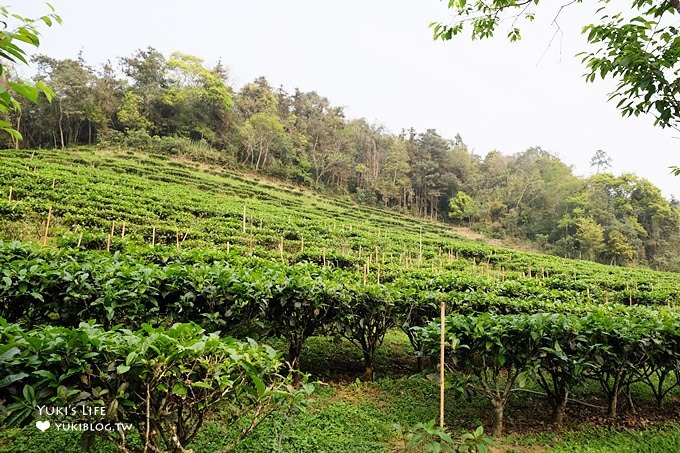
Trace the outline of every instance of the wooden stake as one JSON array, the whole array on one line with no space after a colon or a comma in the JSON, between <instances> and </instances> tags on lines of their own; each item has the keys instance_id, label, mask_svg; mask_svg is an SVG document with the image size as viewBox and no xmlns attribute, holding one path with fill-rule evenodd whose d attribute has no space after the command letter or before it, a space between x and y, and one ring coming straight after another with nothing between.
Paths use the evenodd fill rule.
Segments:
<instances>
[{"instance_id":1,"label":"wooden stake","mask_svg":"<svg viewBox=\"0 0 680 453\"><path fill-rule=\"evenodd\" d=\"M177 227L176 232L176 247L178 250L180 245L179 238L179 230Z\"/></svg>"},{"instance_id":2,"label":"wooden stake","mask_svg":"<svg viewBox=\"0 0 680 453\"><path fill-rule=\"evenodd\" d=\"M156 246L155 245L156 229L155 225L152 230L152 247Z\"/></svg>"},{"instance_id":3,"label":"wooden stake","mask_svg":"<svg viewBox=\"0 0 680 453\"><path fill-rule=\"evenodd\" d=\"M227 242L227 253L230 253L230 242Z\"/></svg>"},{"instance_id":4,"label":"wooden stake","mask_svg":"<svg viewBox=\"0 0 680 453\"><path fill-rule=\"evenodd\" d=\"M12 195L13 189L10 185L9 191L8 202L11 202L12 200Z\"/></svg>"},{"instance_id":5,"label":"wooden stake","mask_svg":"<svg viewBox=\"0 0 680 453\"><path fill-rule=\"evenodd\" d=\"M115 221L116 220L112 221L111 227L110 236L113 236L114 234L115 225Z\"/></svg>"},{"instance_id":6,"label":"wooden stake","mask_svg":"<svg viewBox=\"0 0 680 453\"><path fill-rule=\"evenodd\" d=\"M304 237L305 236L301 235L301 253L304 253Z\"/></svg>"},{"instance_id":7,"label":"wooden stake","mask_svg":"<svg viewBox=\"0 0 680 453\"><path fill-rule=\"evenodd\" d=\"M253 229L252 220L251 218L250 227L250 231L249 246L249 250L251 256L253 253Z\"/></svg>"},{"instance_id":8,"label":"wooden stake","mask_svg":"<svg viewBox=\"0 0 680 453\"><path fill-rule=\"evenodd\" d=\"M48 215L46 225L46 227L43 240L43 246L46 246L48 235L51 218L52 207L50 206L48 211Z\"/></svg>"},{"instance_id":9,"label":"wooden stake","mask_svg":"<svg viewBox=\"0 0 680 453\"><path fill-rule=\"evenodd\" d=\"M108 234L107 237L106 251L108 252L110 251L111 235L112 234Z\"/></svg>"},{"instance_id":10,"label":"wooden stake","mask_svg":"<svg viewBox=\"0 0 680 453\"><path fill-rule=\"evenodd\" d=\"M247 233L246 232L246 204L244 204L243 209L243 220L242 218L243 226L243 234Z\"/></svg>"},{"instance_id":11,"label":"wooden stake","mask_svg":"<svg viewBox=\"0 0 680 453\"><path fill-rule=\"evenodd\" d=\"M325 268L326 264L326 249L324 246L322 254L323 258L323 265Z\"/></svg>"},{"instance_id":12,"label":"wooden stake","mask_svg":"<svg viewBox=\"0 0 680 453\"><path fill-rule=\"evenodd\" d=\"M284 257L283 238L284 237L280 237L280 242L279 247L280 255L282 263L285 263Z\"/></svg>"},{"instance_id":13,"label":"wooden stake","mask_svg":"<svg viewBox=\"0 0 680 453\"><path fill-rule=\"evenodd\" d=\"M56 184L56 178L53 178L52 184L52 188L54 189Z\"/></svg>"},{"instance_id":14,"label":"wooden stake","mask_svg":"<svg viewBox=\"0 0 680 453\"><path fill-rule=\"evenodd\" d=\"M380 273L381 269L380 262L378 262L377 265L377 283L380 284Z\"/></svg>"},{"instance_id":15,"label":"wooden stake","mask_svg":"<svg viewBox=\"0 0 680 453\"><path fill-rule=\"evenodd\" d=\"M445 320L446 304L442 299L440 308L441 313L440 342L440 427L444 428L445 389Z\"/></svg>"},{"instance_id":16,"label":"wooden stake","mask_svg":"<svg viewBox=\"0 0 680 453\"><path fill-rule=\"evenodd\" d=\"M77 248L80 248L82 242L83 232L84 231L81 231L79 237L77 245Z\"/></svg>"},{"instance_id":17,"label":"wooden stake","mask_svg":"<svg viewBox=\"0 0 680 453\"><path fill-rule=\"evenodd\" d=\"M121 238L124 239L125 235L125 221L123 221L122 224Z\"/></svg>"},{"instance_id":18,"label":"wooden stake","mask_svg":"<svg viewBox=\"0 0 680 453\"><path fill-rule=\"evenodd\" d=\"M422 263L422 253L423 249L422 242L422 224L420 227L419 246L419 251L418 266L420 267Z\"/></svg>"}]
</instances>

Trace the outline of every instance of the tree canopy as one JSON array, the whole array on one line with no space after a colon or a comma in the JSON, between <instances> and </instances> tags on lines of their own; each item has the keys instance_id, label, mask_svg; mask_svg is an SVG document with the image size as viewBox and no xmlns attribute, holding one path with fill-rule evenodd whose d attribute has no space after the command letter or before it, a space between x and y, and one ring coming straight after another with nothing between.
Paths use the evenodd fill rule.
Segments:
<instances>
[{"instance_id":1,"label":"tree canopy","mask_svg":"<svg viewBox=\"0 0 680 453\"><path fill-rule=\"evenodd\" d=\"M680 130L680 38L676 15L680 12L680 0L630 0L626 2L612 2L608 0L597 0L601 5L597 12L597 22L584 25L581 31L595 50L579 53L587 69L585 75L586 81L591 82L598 78L612 77L617 84L609 99L616 102L623 116L650 114L655 117L654 125ZM454 20L449 24L431 23L435 39L448 40L470 27L472 39L490 38L507 23L506 36L511 42L521 39L521 24L534 20L539 0L501 0L483 1L449 0L448 5L454 12ZM555 20L564 9L583 0L563 1Z\"/></svg>"},{"instance_id":2,"label":"tree canopy","mask_svg":"<svg viewBox=\"0 0 680 453\"><path fill-rule=\"evenodd\" d=\"M227 70L220 62L208 66L200 57L176 52L167 56L149 46L101 67L89 64L81 56L62 60L44 56L33 57L38 69L34 81L42 81L54 90L54 101L49 104L43 95L37 104L21 97L22 111L0 116L23 134L22 143L11 143L11 136L0 136L0 147L13 145L28 148L62 148L81 145L145 150L257 172L344 197L425 218L464 223L495 237L533 241L547 252L617 264L644 264L663 270L680 270L680 211L676 201L667 201L652 183L631 175L614 176L607 169L609 158L604 151L596 152L593 163L600 171L589 178L578 178L567 164L539 146L509 156L494 150L483 158L470 150L459 134L450 140L431 128L420 132L410 128L396 134L364 119L347 119L343 109L318 93L272 87L266 77L259 77L237 89L231 85Z\"/></svg>"}]
</instances>

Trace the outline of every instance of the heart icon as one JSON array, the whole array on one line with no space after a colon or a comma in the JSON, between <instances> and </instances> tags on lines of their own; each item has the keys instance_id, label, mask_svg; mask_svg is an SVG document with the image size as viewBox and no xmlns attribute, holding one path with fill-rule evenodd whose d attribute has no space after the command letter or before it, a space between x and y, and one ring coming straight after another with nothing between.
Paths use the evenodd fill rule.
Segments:
<instances>
[{"instance_id":1,"label":"heart icon","mask_svg":"<svg viewBox=\"0 0 680 453\"><path fill-rule=\"evenodd\" d=\"M36 423L36 427L41 431L46 431L50 426L51 425L49 421L37 421Z\"/></svg>"}]
</instances>

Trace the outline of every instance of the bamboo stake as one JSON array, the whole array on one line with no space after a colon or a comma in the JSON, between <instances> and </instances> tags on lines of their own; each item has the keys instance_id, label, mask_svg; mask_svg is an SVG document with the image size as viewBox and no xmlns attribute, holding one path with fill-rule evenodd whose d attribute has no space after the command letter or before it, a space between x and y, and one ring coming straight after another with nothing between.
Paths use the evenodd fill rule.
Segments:
<instances>
[{"instance_id":1,"label":"bamboo stake","mask_svg":"<svg viewBox=\"0 0 680 453\"><path fill-rule=\"evenodd\" d=\"M84 231L81 231L79 237L77 245L77 248L80 248L82 242L83 232Z\"/></svg>"},{"instance_id":2,"label":"bamboo stake","mask_svg":"<svg viewBox=\"0 0 680 453\"><path fill-rule=\"evenodd\" d=\"M423 249L422 242L422 225L420 226L419 245L419 251L418 266L420 267L422 263L422 253Z\"/></svg>"},{"instance_id":3,"label":"bamboo stake","mask_svg":"<svg viewBox=\"0 0 680 453\"><path fill-rule=\"evenodd\" d=\"M279 250L282 263L285 263L284 257L283 238L284 237L280 237L280 239Z\"/></svg>"},{"instance_id":4,"label":"bamboo stake","mask_svg":"<svg viewBox=\"0 0 680 453\"><path fill-rule=\"evenodd\" d=\"M12 200L12 195L13 189L10 185L9 191L8 202L11 202Z\"/></svg>"},{"instance_id":5,"label":"bamboo stake","mask_svg":"<svg viewBox=\"0 0 680 453\"><path fill-rule=\"evenodd\" d=\"M243 211L243 218L242 220L243 226L242 225L243 233L244 235L246 232L246 205L244 202Z\"/></svg>"},{"instance_id":6,"label":"bamboo stake","mask_svg":"<svg viewBox=\"0 0 680 453\"><path fill-rule=\"evenodd\" d=\"M52 188L54 189L56 184L56 178L53 178L52 184Z\"/></svg>"},{"instance_id":7,"label":"bamboo stake","mask_svg":"<svg viewBox=\"0 0 680 453\"><path fill-rule=\"evenodd\" d=\"M325 268L326 264L326 249L324 246L322 254L323 258L323 265Z\"/></svg>"},{"instance_id":8,"label":"bamboo stake","mask_svg":"<svg viewBox=\"0 0 680 453\"><path fill-rule=\"evenodd\" d=\"M227 252L229 255L230 251L230 242L227 242Z\"/></svg>"},{"instance_id":9,"label":"bamboo stake","mask_svg":"<svg viewBox=\"0 0 680 453\"><path fill-rule=\"evenodd\" d=\"M368 267L368 263L366 263L365 262L364 267L363 283L365 286L367 281Z\"/></svg>"},{"instance_id":10,"label":"bamboo stake","mask_svg":"<svg viewBox=\"0 0 680 453\"><path fill-rule=\"evenodd\" d=\"M156 246L155 245L156 228L157 227L153 226L152 233L152 247Z\"/></svg>"},{"instance_id":11,"label":"bamboo stake","mask_svg":"<svg viewBox=\"0 0 680 453\"><path fill-rule=\"evenodd\" d=\"M380 273L381 269L380 262L378 262L377 265L377 283L380 284Z\"/></svg>"},{"instance_id":12,"label":"bamboo stake","mask_svg":"<svg viewBox=\"0 0 680 453\"><path fill-rule=\"evenodd\" d=\"M125 235L125 221L123 221L122 224L121 238L124 239Z\"/></svg>"},{"instance_id":13,"label":"bamboo stake","mask_svg":"<svg viewBox=\"0 0 680 453\"><path fill-rule=\"evenodd\" d=\"M110 250L111 238L111 234L107 234L107 238L106 251L109 252Z\"/></svg>"},{"instance_id":14,"label":"bamboo stake","mask_svg":"<svg viewBox=\"0 0 680 453\"><path fill-rule=\"evenodd\" d=\"M115 224L115 220L113 220L111 226L110 236L113 236L114 234Z\"/></svg>"},{"instance_id":15,"label":"bamboo stake","mask_svg":"<svg viewBox=\"0 0 680 453\"><path fill-rule=\"evenodd\" d=\"M251 256L253 253L253 229L252 220L251 218L250 227L249 248L249 252Z\"/></svg>"},{"instance_id":16,"label":"bamboo stake","mask_svg":"<svg viewBox=\"0 0 680 453\"><path fill-rule=\"evenodd\" d=\"M176 232L176 247L178 250L180 246L179 237L179 230L177 227Z\"/></svg>"},{"instance_id":17,"label":"bamboo stake","mask_svg":"<svg viewBox=\"0 0 680 453\"><path fill-rule=\"evenodd\" d=\"M49 229L51 217L52 209L52 207L50 206L48 211L48 215L46 225L43 241L43 246L46 246Z\"/></svg>"},{"instance_id":18,"label":"bamboo stake","mask_svg":"<svg viewBox=\"0 0 680 453\"><path fill-rule=\"evenodd\" d=\"M301 235L301 253L304 253L304 237L305 236Z\"/></svg>"},{"instance_id":19,"label":"bamboo stake","mask_svg":"<svg viewBox=\"0 0 680 453\"><path fill-rule=\"evenodd\" d=\"M441 314L440 344L440 427L443 428L444 426L445 386L445 316L446 308L445 301L442 299L440 308Z\"/></svg>"}]
</instances>

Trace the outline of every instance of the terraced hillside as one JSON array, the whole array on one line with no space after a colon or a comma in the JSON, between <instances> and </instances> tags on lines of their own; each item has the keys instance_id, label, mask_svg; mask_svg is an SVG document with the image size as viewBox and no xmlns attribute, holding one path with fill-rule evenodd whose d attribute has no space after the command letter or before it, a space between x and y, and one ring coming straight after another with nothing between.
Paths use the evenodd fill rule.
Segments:
<instances>
[{"instance_id":1,"label":"terraced hillside","mask_svg":"<svg viewBox=\"0 0 680 453\"><path fill-rule=\"evenodd\" d=\"M105 249L111 233L109 248L116 251L128 244L163 244L180 248L213 247L234 249L242 254L279 258L282 248L285 262L306 259L322 262L325 255L328 262L351 263L361 269L366 262L397 268L434 268L452 267L500 277L539 275L563 276L579 280L578 289L597 292L603 284L615 291L630 290L635 300L641 289L669 297L664 302L677 303L679 282L676 274L606 266L486 246L480 242L458 239L452 229L439 223L415 219L394 212L370 208L319 195L294 187L251 178L222 168L129 151L28 151L7 150L0 152L0 233L5 240L43 241L49 212L50 222L47 243L56 246L81 244L82 249Z\"/></svg>"},{"instance_id":2,"label":"terraced hillside","mask_svg":"<svg viewBox=\"0 0 680 453\"><path fill-rule=\"evenodd\" d=\"M238 447L242 451L293 451L388 451L407 449L409 434L428 432L420 423L438 416L430 357L438 348L440 303L446 303L449 388L446 419L455 429L471 430L481 423L506 445L591 441L602 436L601 422L658 428L672 449L677 444L680 348L680 279L677 274L603 265L505 249L459 238L446 225L362 206L246 176L223 168L130 151L0 151L0 420L13 428L0 432L0 451L25 451L40 434L26 427L33 419L35 401L83 398L77 402L142 407L154 398L150 390L124 393L130 382L145 388L159 357L142 355L176 346L192 365L181 368L182 377L160 374L154 384L162 404L174 397L178 407L210 386L226 370L211 368L228 354L238 357L229 371L251 395L227 394L233 400L215 402L214 412L221 411L199 437L185 436L196 451L224 451L255 410L232 424L222 417L236 404L273 404L270 395L293 397L292 387L274 372L282 359L261 345L267 343L284 353L288 366L325 381L312 401L313 410L283 413L280 408ZM121 416L136 422L136 438L108 438L98 451L110 451L116 442L135 447L148 440L149 415L129 410ZM545 441L545 417L534 417L548 411L573 433ZM130 349L130 345L160 339L165 346ZM205 337L203 329L242 339L243 344L229 338ZM350 413L357 417L368 430L346 423ZM454 400L458 390L470 398L464 405ZM531 440L503 437L508 429ZM68 444L76 435L70 432L59 438ZM220 360L201 361L215 351ZM186 389L201 378L199 388ZM290 419L301 422L285 429ZM393 422L413 428L396 429ZM158 449L168 444L156 439Z\"/></svg>"}]
</instances>

